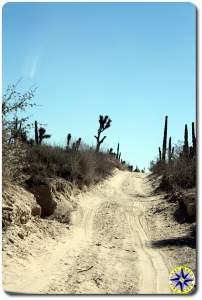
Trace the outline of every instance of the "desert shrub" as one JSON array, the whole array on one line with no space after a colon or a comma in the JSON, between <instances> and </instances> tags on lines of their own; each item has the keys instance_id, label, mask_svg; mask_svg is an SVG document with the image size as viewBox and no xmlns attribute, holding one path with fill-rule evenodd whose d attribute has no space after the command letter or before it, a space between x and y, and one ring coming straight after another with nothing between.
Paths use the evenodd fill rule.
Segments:
<instances>
[{"instance_id":1,"label":"desert shrub","mask_svg":"<svg viewBox=\"0 0 202 300\"><path fill-rule=\"evenodd\" d=\"M35 105L31 101L34 95L34 91L30 90L27 92L22 94L17 91L17 85L12 85L7 88L3 96L2 103L2 162L3 183L6 181L21 181L23 177L22 170L26 164L25 160L26 156L26 148L25 144L26 136L29 125L27 123L28 117L22 117L22 112L26 110L27 107ZM16 116L20 113L21 117L19 118Z\"/></svg>"},{"instance_id":2,"label":"desert shrub","mask_svg":"<svg viewBox=\"0 0 202 300\"><path fill-rule=\"evenodd\" d=\"M99 181L112 173L114 166L113 162L109 159L109 155L105 153L100 152L96 153L94 149L86 149L79 151L67 150L63 148L58 146L45 145L36 145L36 144L32 146L28 145L27 148L27 156L28 166L23 171L33 177L60 177L70 181L76 184L80 187L84 185L89 185Z\"/></svg>"},{"instance_id":3,"label":"desert shrub","mask_svg":"<svg viewBox=\"0 0 202 300\"><path fill-rule=\"evenodd\" d=\"M170 162L164 161L158 161L154 162L154 160L151 164L150 169L153 173L158 175L162 175L161 183L160 184L160 188L161 188L168 191L172 190L185 189L192 188L196 186L196 157L185 157L181 156L182 150L181 146L175 147L176 149L173 158Z\"/></svg>"},{"instance_id":4,"label":"desert shrub","mask_svg":"<svg viewBox=\"0 0 202 300\"><path fill-rule=\"evenodd\" d=\"M43 145L39 145L35 144L32 146L27 146L27 153L28 167L23 170L30 175L38 176L39 175L42 177L56 177L54 176L68 177L69 174L66 174L66 170L68 169L70 170L69 164L69 160L67 160L67 153L63 148L55 146L50 146L45 144Z\"/></svg>"},{"instance_id":5,"label":"desert shrub","mask_svg":"<svg viewBox=\"0 0 202 300\"><path fill-rule=\"evenodd\" d=\"M96 173L96 156L95 152L90 150L88 150L84 151L75 153L77 154L78 168L79 177L80 181L80 185L84 185L83 184L88 186L89 185L94 181Z\"/></svg>"},{"instance_id":6,"label":"desert shrub","mask_svg":"<svg viewBox=\"0 0 202 300\"><path fill-rule=\"evenodd\" d=\"M120 162L114 158L112 159L109 154L94 149L82 143L80 138L75 143L78 147L70 147L70 142L67 147L52 146L47 144L42 144L36 140L28 139L28 130L30 126L27 122L28 118L21 115L24 110L27 115L27 108L34 105L31 101L34 95L34 91L30 90L23 94L16 91L18 84L9 86L3 96L2 107L2 121L3 135L2 139L3 145L3 149L2 153L3 159L3 177L5 180L26 181L32 178L34 182L39 184L49 177L60 177L74 183L80 187L84 185L89 185L99 181L111 174L114 167L120 167ZM103 119L103 126L102 131L110 126L111 121L106 115ZM45 135L45 129L43 128L37 129L37 122L35 122L35 131L39 132L39 136L41 131L41 137L47 138L51 135ZM103 141L98 139L100 144ZM69 143L71 137L69 135Z\"/></svg>"},{"instance_id":7,"label":"desert shrub","mask_svg":"<svg viewBox=\"0 0 202 300\"><path fill-rule=\"evenodd\" d=\"M98 181L103 178L106 178L107 176L112 174L112 170L116 167L118 167L116 160L114 160L114 161L110 159L109 155L103 152L100 152L96 154L96 181Z\"/></svg>"},{"instance_id":8,"label":"desert shrub","mask_svg":"<svg viewBox=\"0 0 202 300\"><path fill-rule=\"evenodd\" d=\"M196 185L196 163L195 159L190 159L186 160L182 159L176 159L169 165L166 171L170 178L170 182L173 187L175 185L185 189L195 187Z\"/></svg>"},{"instance_id":9,"label":"desert shrub","mask_svg":"<svg viewBox=\"0 0 202 300\"><path fill-rule=\"evenodd\" d=\"M2 146L2 168L3 182L8 181L15 181L22 182L23 180L23 175L22 171L26 164L25 158L26 156L26 148L24 145L19 139L15 140L15 142L11 144L10 145L6 139L5 141L5 134L3 131Z\"/></svg>"}]
</instances>

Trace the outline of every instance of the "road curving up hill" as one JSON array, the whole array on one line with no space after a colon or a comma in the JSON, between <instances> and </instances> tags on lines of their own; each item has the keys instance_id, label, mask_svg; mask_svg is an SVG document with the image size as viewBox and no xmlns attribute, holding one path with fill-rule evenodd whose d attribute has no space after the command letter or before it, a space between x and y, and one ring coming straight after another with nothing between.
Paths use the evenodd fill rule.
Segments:
<instances>
[{"instance_id":1,"label":"road curving up hill","mask_svg":"<svg viewBox=\"0 0 202 300\"><path fill-rule=\"evenodd\" d=\"M147 174L120 171L116 171L114 176L93 188L89 191L78 196L79 206L78 210L73 213L70 229L57 240L42 240L43 246L39 252L35 251L33 244L32 256L27 258L23 263L6 264L4 268L4 289L11 292L29 293L68 294L165 294L170 293L168 277L171 266L175 266L175 262L171 261L169 256L161 248L151 247L151 240L155 226L155 219L151 225L151 208L157 207L162 200L161 196L152 195L153 188ZM165 227L162 222L161 235ZM158 230L161 225L158 218Z\"/></svg>"}]
</instances>

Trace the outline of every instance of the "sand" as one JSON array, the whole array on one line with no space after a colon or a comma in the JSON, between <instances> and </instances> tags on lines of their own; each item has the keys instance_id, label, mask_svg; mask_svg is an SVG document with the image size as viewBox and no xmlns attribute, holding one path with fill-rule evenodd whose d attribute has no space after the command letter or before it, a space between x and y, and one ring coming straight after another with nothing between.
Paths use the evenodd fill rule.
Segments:
<instances>
[{"instance_id":1,"label":"sand","mask_svg":"<svg viewBox=\"0 0 202 300\"><path fill-rule=\"evenodd\" d=\"M117 170L112 177L93 187L87 192L78 194L75 200L78 204L78 208L72 215L69 229L52 220L51 226L60 226L60 233L52 238L48 236L40 239L40 244L34 240L34 234L32 237L34 241L30 250L30 254L22 258L16 252L14 256L5 255L3 272L4 290L11 292L42 294L171 294L168 277L172 267L181 263L179 255L171 255L171 248L173 247L172 252L179 253L179 247L175 246L158 247L152 247L151 243L153 239L157 240L172 234L172 230L168 229L176 224L169 213L169 205L165 203L164 195L157 195L153 193L154 188L148 174L121 171ZM167 208L166 216L161 212L155 214L154 209L162 206ZM195 249L188 248L189 255L195 257ZM184 228L182 224L178 228L179 235ZM26 239L24 243L26 247Z\"/></svg>"}]
</instances>

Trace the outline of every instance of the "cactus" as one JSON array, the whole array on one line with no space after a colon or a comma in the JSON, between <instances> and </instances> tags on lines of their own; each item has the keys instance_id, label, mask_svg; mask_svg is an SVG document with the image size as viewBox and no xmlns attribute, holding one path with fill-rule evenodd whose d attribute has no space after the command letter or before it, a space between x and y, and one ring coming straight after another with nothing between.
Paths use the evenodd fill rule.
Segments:
<instances>
[{"instance_id":1,"label":"cactus","mask_svg":"<svg viewBox=\"0 0 202 300\"><path fill-rule=\"evenodd\" d=\"M117 149L116 157L118 160L119 154L119 144L118 142Z\"/></svg>"},{"instance_id":2,"label":"cactus","mask_svg":"<svg viewBox=\"0 0 202 300\"><path fill-rule=\"evenodd\" d=\"M78 151L81 143L81 138L80 138L76 141L75 146L75 150Z\"/></svg>"},{"instance_id":3,"label":"cactus","mask_svg":"<svg viewBox=\"0 0 202 300\"><path fill-rule=\"evenodd\" d=\"M39 144L39 140L38 131L38 124L36 120L35 122L35 143L38 144Z\"/></svg>"},{"instance_id":4,"label":"cactus","mask_svg":"<svg viewBox=\"0 0 202 300\"><path fill-rule=\"evenodd\" d=\"M172 141L170 136L169 141L168 154L168 160L170 163L172 156Z\"/></svg>"},{"instance_id":5,"label":"cactus","mask_svg":"<svg viewBox=\"0 0 202 300\"><path fill-rule=\"evenodd\" d=\"M69 149L71 139L71 135L70 132L67 136L67 149Z\"/></svg>"},{"instance_id":6,"label":"cactus","mask_svg":"<svg viewBox=\"0 0 202 300\"><path fill-rule=\"evenodd\" d=\"M46 129L42 127L41 126L38 130L38 123L39 122L35 121L35 143L37 144L41 144L44 138L45 139L49 138L52 136L48 134L44 134L46 133Z\"/></svg>"},{"instance_id":7,"label":"cactus","mask_svg":"<svg viewBox=\"0 0 202 300\"><path fill-rule=\"evenodd\" d=\"M72 150L75 151L76 149L76 145L75 141L72 145Z\"/></svg>"},{"instance_id":8,"label":"cactus","mask_svg":"<svg viewBox=\"0 0 202 300\"><path fill-rule=\"evenodd\" d=\"M104 141L106 137L105 135L102 139L100 136L103 131L110 127L111 123L111 118L110 120L108 116L104 116L100 115L99 118L99 126L97 136L93 136L96 138L97 145L96 143L96 150L94 151L99 152L100 146Z\"/></svg>"},{"instance_id":9,"label":"cactus","mask_svg":"<svg viewBox=\"0 0 202 300\"><path fill-rule=\"evenodd\" d=\"M194 122L192 122L192 142L193 152L193 156L196 156L196 142L195 129Z\"/></svg>"},{"instance_id":10,"label":"cactus","mask_svg":"<svg viewBox=\"0 0 202 300\"><path fill-rule=\"evenodd\" d=\"M164 134L163 141L162 156L162 160L164 160L165 162L166 156L167 140L167 134L168 120L168 116L166 116L165 119Z\"/></svg>"},{"instance_id":11,"label":"cactus","mask_svg":"<svg viewBox=\"0 0 202 300\"><path fill-rule=\"evenodd\" d=\"M183 153L183 157L186 158L189 156L189 150L188 135L188 131L187 124L185 124L184 137Z\"/></svg>"},{"instance_id":12,"label":"cactus","mask_svg":"<svg viewBox=\"0 0 202 300\"><path fill-rule=\"evenodd\" d=\"M18 118L15 118L14 123L14 127L15 128L11 129L11 137L9 143L10 143L12 139L15 140L18 138L21 139L22 142L27 142L27 135L25 129L26 128L22 128L22 120L19 121Z\"/></svg>"},{"instance_id":13,"label":"cactus","mask_svg":"<svg viewBox=\"0 0 202 300\"><path fill-rule=\"evenodd\" d=\"M172 148L171 155L172 159L174 156L174 146Z\"/></svg>"},{"instance_id":14,"label":"cactus","mask_svg":"<svg viewBox=\"0 0 202 300\"><path fill-rule=\"evenodd\" d=\"M140 172L140 170L138 166L136 164L136 167L134 171L135 172Z\"/></svg>"},{"instance_id":15,"label":"cactus","mask_svg":"<svg viewBox=\"0 0 202 300\"><path fill-rule=\"evenodd\" d=\"M38 143L41 144L44 138L45 139L49 138L52 136L48 134L44 134L46 133L46 129L42 127L40 127L38 131L39 133Z\"/></svg>"},{"instance_id":16,"label":"cactus","mask_svg":"<svg viewBox=\"0 0 202 300\"><path fill-rule=\"evenodd\" d=\"M109 154L112 154L113 152L113 148L110 148L109 150Z\"/></svg>"},{"instance_id":17,"label":"cactus","mask_svg":"<svg viewBox=\"0 0 202 300\"><path fill-rule=\"evenodd\" d=\"M121 158L121 153L120 151L118 158L119 162Z\"/></svg>"},{"instance_id":18,"label":"cactus","mask_svg":"<svg viewBox=\"0 0 202 300\"><path fill-rule=\"evenodd\" d=\"M159 161L161 161L162 157L161 148L159 146L158 150L159 148Z\"/></svg>"}]
</instances>

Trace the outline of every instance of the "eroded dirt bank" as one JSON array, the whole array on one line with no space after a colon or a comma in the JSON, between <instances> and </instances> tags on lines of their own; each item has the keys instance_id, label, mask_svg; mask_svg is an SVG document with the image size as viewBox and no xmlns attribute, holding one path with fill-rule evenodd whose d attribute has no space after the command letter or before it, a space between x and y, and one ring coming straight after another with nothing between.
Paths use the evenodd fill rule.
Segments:
<instances>
[{"instance_id":1,"label":"eroded dirt bank","mask_svg":"<svg viewBox=\"0 0 202 300\"><path fill-rule=\"evenodd\" d=\"M168 275L171 268L184 262L185 258L178 254L186 250L186 255L193 258L187 262L194 266L195 249L185 243L182 248L178 245L155 243L169 238L182 236L186 234L191 225L179 225L164 211L169 211L162 195L157 196L152 194L153 189L151 182L146 174L117 171L113 177L89 191L78 196L79 208L72 216L72 225L69 230L61 223L60 232L56 238L44 237L40 241L40 246L34 243L30 251L30 255L20 259L6 255L4 259L4 289L7 291L25 293L39 293L62 294L67 293L86 294L123 294L170 293L168 282ZM158 211L159 206L162 210Z\"/></svg>"}]
</instances>

